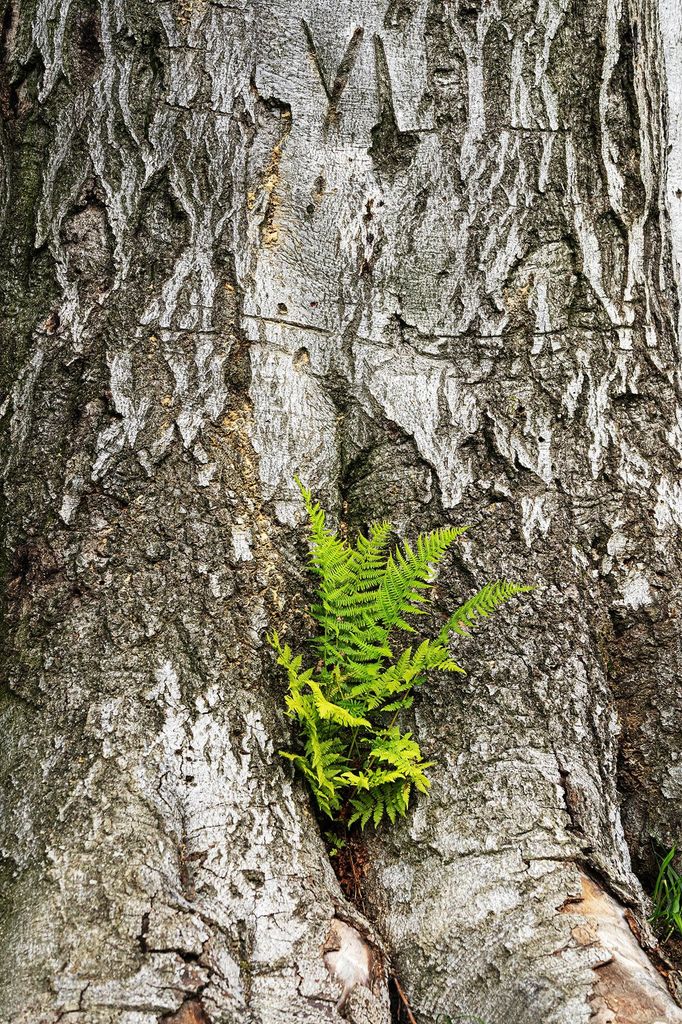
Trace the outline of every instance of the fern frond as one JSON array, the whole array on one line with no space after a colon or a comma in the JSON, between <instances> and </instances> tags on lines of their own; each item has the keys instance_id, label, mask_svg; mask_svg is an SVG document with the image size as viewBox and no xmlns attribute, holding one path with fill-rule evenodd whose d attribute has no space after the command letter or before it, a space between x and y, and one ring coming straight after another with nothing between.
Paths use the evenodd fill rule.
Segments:
<instances>
[{"instance_id":1,"label":"fern frond","mask_svg":"<svg viewBox=\"0 0 682 1024\"><path fill-rule=\"evenodd\" d=\"M478 624L477 620L488 616L497 608L507 601L521 593L531 592L536 588L501 579L487 584L454 612L439 633L438 642L446 643L450 633L454 632L464 636L468 635L470 630Z\"/></svg>"},{"instance_id":2,"label":"fern frond","mask_svg":"<svg viewBox=\"0 0 682 1024\"><path fill-rule=\"evenodd\" d=\"M387 558L387 549L392 531L392 524L386 521L371 524L369 528L369 537L359 536L356 543L356 548L352 562L353 579L354 583L353 592L358 593L364 591L375 589L379 586Z\"/></svg>"},{"instance_id":3,"label":"fern frond","mask_svg":"<svg viewBox=\"0 0 682 1024\"><path fill-rule=\"evenodd\" d=\"M402 550L398 549L395 556L389 557L377 602L377 618L390 627L399 624L405 613L424 614L418 605L427 599L418 591L428 589L432 584L435 572L449 548L465 531L467 527L444 527L418 537L416 553L407 541L403 542Z\"/></svg>"},{"instance_id":4,"label":"fern frond","mask_svg":"<svg viewBox=\"0 0 682 1024\"><path fill-rule=\"evenodd\" d=\"M376 735L370 749L369 758L390 764L400 771L404 779L408 779L423 791L428 788L429 782L424 773L425 769L432 766L434 762L426 762L422 760L420 747L412 738L411 732L401 734L397 727L393 727Z\"/></svg>"},{"instance_id":5,"label":"fern frond","mask_svg":"<svg viewBox=\"0 0 682 1024\"><path fill-rule=\"evenodd\" d=\"M323 580L322 589L329 587L330 581L340 574L351 558L351 552L347 544L333 531L326 526L326 515L319 503L314 500L310 491L296 476L295 481L302 495L308 516L312 545L310 557L310 566Z\"/></svg>"},{"instance_id":6,"label":"fern frond","mask_svg":"<svg viewBox=\"0 0 682 1024\"><path fill-rule=\"evenodd\" d=\"M368 790L370 787L370 777L364 772L357 773L350 771L346 771L338 778L345 783L358 789Z\"/></svg>"},{"instance_id":7,"label":"fern frond","mask_svg":"<svg viewBox=\"0 0 682 1024\"><path fill-rule=\"evenodd\" d=\"M372 816L376 805L376 795L362 792L353 797L350 802L352 810L352 813L349 819L349 827L359 821L362 829L364 829L367 823Z\"/></svg>"},{"instance_id":8,"label":"fern frond","mask_svg":"<svg viewBox=\"0 0 682 1024\"><path fill-rule=\"evenodd\" d=\"M355 716L342 706L331 702L326 699L319 685L313 679L306 681L313 693L313 698L318 714L322 720L329 720L348 728L363 726L371 728L371 723L365 718Z\"/></svg>"},{"instance_id":9,"label":"fern frond","mask_svg":"<svg viewBox=\"0 0 682 1024\"><path fill-rule=\"evenodd\" d=\"M418 742L396 724L399 715L412 707L415 692L434 670L462 674L447 646L452 633L465 634L503 602L532 588L503 580L488 584L452 614L435 639L416 637L414 644L393 655L394 630L418 633L412 617L423 616L440 562L466 528L444 527L418 537L414 547L406 540L390 553L391 524L385 521L373 523L352 545L328 527L325 512L306 487L297 479L308 517L311 542L309 564L319 580L311 609L320 631L313 641L319 660L313 669L273 632L266 637L289 681L285 701L288 716L297 723L298 749L282 752L309 786L320 814L365 828L371 821L376 827L386 818L393 822L408 812L412 793L427 793L430 784L427 772L434 764L424 760Z\"/></svg>"},{"instance_id":10,"label":"fern frond","mask_svg":"<svg viewBox=\"0 0 682 1024\"><path fill-rule=\"evenodd\" d=\"M407 815L412 787L410 782L399 777L391 781L385 781L367 791L358 792L351 798L350 803L352 811L349 821L349 827L358 822L363 830L371 819L375 826L379 824L385 814L393 824L398 817ZM383 773L393 775L399 773Z\"/></svg>"},{"instance_id":11,"label":"fern frond","mask_svg":"<svg viewBox=\"0 0 682 1024\"><path fill-rule=\"evenodd\" d=\"M381 708L381 711L385 713L392 713L398 710L406 709L411 707L414 701L414 699L411 695L400 700L394 701L388 704L384 704Z\"/></svg>"}]
</instances>

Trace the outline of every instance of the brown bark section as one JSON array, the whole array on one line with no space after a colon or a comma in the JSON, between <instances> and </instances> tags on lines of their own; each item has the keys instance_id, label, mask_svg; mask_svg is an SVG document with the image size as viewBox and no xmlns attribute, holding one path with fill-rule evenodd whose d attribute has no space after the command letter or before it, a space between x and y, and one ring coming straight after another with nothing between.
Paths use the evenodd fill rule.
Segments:
<instances>
[{"instance_id":1,"label":"brown bark section","mask_svg":"<svg viewBox=\"0 0 682 1024\"><path fill-rule=\"evenodd\" d=\"M608 1024L613 1021L626 1021L632 1024L648 1024L652 1017L667 1021L682 1020L682 1012L671 1007L664 971L658 974L640 945L641 935L631 914L601 889L594 879L581 874L581 896L577 901L561 908L565 912L579 915L578 921L572 928L572 935L579 945L592 950L603 958L597 967L597 980L590 999L592 1018L596 1024Z\"/></svg>"}]
</instances>

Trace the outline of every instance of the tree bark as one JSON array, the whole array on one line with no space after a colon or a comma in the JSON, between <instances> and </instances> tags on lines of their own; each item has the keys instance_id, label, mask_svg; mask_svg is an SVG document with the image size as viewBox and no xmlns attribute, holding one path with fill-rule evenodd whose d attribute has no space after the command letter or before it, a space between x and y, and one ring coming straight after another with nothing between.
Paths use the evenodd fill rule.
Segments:
<instances>
[{"instance_id":1,"label":"tree bark","mask_svg":"<svg viewBox=\"0 0 682 1024\"><path fill-rule=\"evenodd\" d=\"M654 942L643 887L655 871L654 843L669 848L682 834L680 643L682 180L682 16L674 0L277 0L267 4L239 0L5 0L2 41L1 209L3 516L1 927L5 964L0 1021L91 1024L390 1021L388 974L395 973L418 1024L477 1016L488 1024L682 1021L680 977ZM306 793L276 752L290 741L281 684L262 638L271 625L302 644L310 595L295 472L351 532L381 515L407 535L449 521L473 526L439 583L440 610L497 575L534 582L536 592L457 648L470 675L463 685L436 679L420 693L412 724L434 769L432 792L403 823L365 836L366 875L355 906L341 893Z\"/></svg>"}]
</instances>

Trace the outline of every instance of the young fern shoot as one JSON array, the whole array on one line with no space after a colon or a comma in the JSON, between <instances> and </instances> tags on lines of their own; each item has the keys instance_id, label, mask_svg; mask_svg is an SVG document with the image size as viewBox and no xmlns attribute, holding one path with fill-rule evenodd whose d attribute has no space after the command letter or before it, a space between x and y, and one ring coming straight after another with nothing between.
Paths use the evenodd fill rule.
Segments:
<instances>
[{"instance_id":1,"label":"young fern shoot","mask_svg":"<svg viewBox=\"0 0 682 1024\"><path fill-rule=\"evenodd\" d=\"M401 710L411 707L414 692L433 670L464 673L447 649L451 634L467 635L473 626L510 598L534 588L503 580L489 583L454 612L434 639L421 638L410 618L423 615L438 565L467 527L444 527L419 536L415 549L407 542L390 551L391 522L375 522L352 546L327 527L325 513L306 487L297 479L308 515L311 538L310 567L318 579L316 599L310 610L321 631L312 642L317 658L314 667L304 667L302 655L293 653L274 631L267 639L288 675L287 711L297 723L300 741L298 752L281 752L306 779L321 814L365 827L370 820L376 827L385 815L393 822L407 813L413 791L426 793L430 784L426 772L432 763L424 761L418 742L395 722ZM408 647L399 640L407 633L416 637Z\"/></svg>"}]
</instances>

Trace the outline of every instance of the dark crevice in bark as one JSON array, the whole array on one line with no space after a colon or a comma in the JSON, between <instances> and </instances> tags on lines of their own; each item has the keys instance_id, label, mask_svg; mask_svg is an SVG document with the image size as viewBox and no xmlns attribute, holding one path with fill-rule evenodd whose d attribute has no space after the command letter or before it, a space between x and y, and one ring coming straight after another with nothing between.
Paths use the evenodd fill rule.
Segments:
<instances>
[{"instance_id":1,"label":"dark crevice in bark","mask_svg":"<svg viewBox=\"0 0 682 1024\"><path fill-rule=\"evenodd\" d=\"M150 913L146 911L142 917L140 931L138 935L138 942L142 953L146 954L148 951L147 937L149 932Z\"/></svg>"},{"instance_id":2,"label":"dark crevice in bark","mask_svg":"<svg viewBox=\"0 0 682 1024\"><path fill-rule=\"evenodd\" d=\"M417 1024L416 1020L412 1011L409 1000L399 979L395 973L391 972L389 976L389 993L392 1024Z\"/></svg>"},{"instance_id":3,"label":"dark crevice in bark","mask_svg":"<svg viewBox=\"0 0 682 1024\"><path fill-rule=\"evenodd\" d=\"M380 175L391 181L399 174L407 170L413 159L420 140L415 132L400 131L396 120L391 79L383 40L377 34L374 38L375 61L380 112L380 120L371 132L372 144L368 151Z\"/></svg>"},{"instance_id":4,"label":"dark crevice in bark","mask_svg":"<svg viewBox=\"0 0 682 1024\"><path fill-rule=\"evenodd\" d=\"M0 67L5 68L10 57L19 23L19 5L17 0L6 0L0 31Z\"/></svg>"},{"instance_id":5,"label":"dark crevice in bark","mask_svg":"<svg viewBox=\"0 0 682 1024\"><path fill-rule=\"evenodd\" d=\"M72 41L67 51L67 65L72 76L82 82L89 83L97 77L104 58L101 23L102 13L98 3L89 0L72 14L74 25L67 27L67 38Z\"/></svg>"},{"instance_id":6,"label":"dark crevice in bark","mask_svg":"<svg viewBox=\"0 0 682 1024\"><path fill-rule=\"evenodd\" d=\"M330 855L330 861L340 885L343 893L350 902L362 913L366 913L364 894L365 877L369 866L369 854L367 845L362 836L355 831L348 832L342 822L327 823L327 831L333 834L345 844L338 851L335 855ZM323 822L320 827L324 829Z\"/></svg>"}]
</instances>

